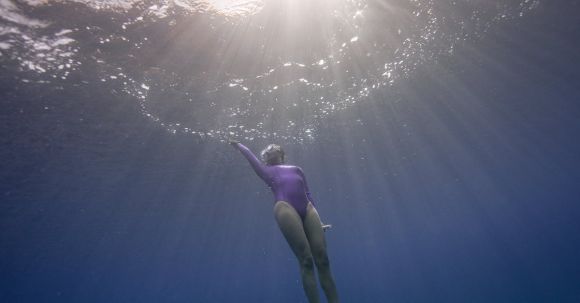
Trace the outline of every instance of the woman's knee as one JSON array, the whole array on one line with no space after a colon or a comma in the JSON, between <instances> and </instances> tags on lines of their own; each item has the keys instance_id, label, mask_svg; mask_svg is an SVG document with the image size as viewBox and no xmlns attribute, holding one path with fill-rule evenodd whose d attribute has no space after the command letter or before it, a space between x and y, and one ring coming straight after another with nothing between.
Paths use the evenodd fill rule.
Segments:
<instances>
[{"instance_id":1,"label":"woman's knee","mask_svg":"<svg viewBox=\"0 0 580 303\"><path fill-rule=\"evenodd\" d=\"M314 259L312 255L306 255L299 258L299 264L302 270L310 270L314 269Z\"/></svg>"},{"instance_id":2,"label":"woman's knee","mask_svg":"<svg viewBox=\"0 0 580 303\"><path fill-rule=\"evenodd\" d=\"M329 259L327 254L325 250L314 251L314 258L317 268L320 269L328 268L330 265Z\"/></svg>"}]
</instances>

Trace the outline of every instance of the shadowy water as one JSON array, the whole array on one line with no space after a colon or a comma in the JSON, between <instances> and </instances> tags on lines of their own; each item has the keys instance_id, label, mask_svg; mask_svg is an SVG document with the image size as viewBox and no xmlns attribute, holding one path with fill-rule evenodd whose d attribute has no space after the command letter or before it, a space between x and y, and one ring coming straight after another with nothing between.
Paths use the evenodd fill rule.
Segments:
<instances>
[{"instance_id":1,"label":"shadowy water","mask_svg":"<svg viewBox=\"0 0 580 303\"><path fill-rule=\"evenodd\" d=\"M326 235L331 262L342 302L580 302L580 264L577 257L580 250L580 145L577 139L580 128L580 73L578 4L574 1L544 1L532 17L499 26L482 39L465 43L453 55L421 67L394 92L385 89L376 91L364 102L331 116L318 129L317 139L307 144L277 142L285 146L289 162L303 166L323 221L335 225ZM142 115L137 101L115 91L71 87L61 89L43 84L25 83L10 73L2 73L0 85L0 302L306 302L300 285L297 264L272 219L272 196L241 156L225 144L182 134L171 134ZM270 141L257 139L247 144L256 151Z\"/></svg>"}]
</instances>

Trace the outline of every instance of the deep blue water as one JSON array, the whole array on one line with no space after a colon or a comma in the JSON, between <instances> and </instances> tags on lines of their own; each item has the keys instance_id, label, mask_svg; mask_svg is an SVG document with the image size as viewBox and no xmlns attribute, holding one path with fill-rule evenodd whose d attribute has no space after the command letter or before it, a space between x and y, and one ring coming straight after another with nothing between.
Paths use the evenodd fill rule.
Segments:
<instances>
[{"instance_id":1,"label":"deep blue water","mask_svg":"<svg viewBox=\"0 0 580 303\"><path fill-rule=\"evenodd\" d=\"M465 42L455 55L421 67L400 85L396 99L386 91L374 93L370 100L329 117L319 128L315 141L303 144L277 142L285 147L289 162L303 167L322 220L335 226L326 234L330 259L341 302L580 302L580 104L580 3L576 1L544 1L532 16L496 27L480 40ZM63 90L24 84L3 72L0 84L0 302L306 302L299 280L298 266L272 218L272 196L242 157L226 144L168 132L141 115L137 103L123 95L72 87ZM258 152L269 140L244 142Z\"/></svg>"}]
</instances>

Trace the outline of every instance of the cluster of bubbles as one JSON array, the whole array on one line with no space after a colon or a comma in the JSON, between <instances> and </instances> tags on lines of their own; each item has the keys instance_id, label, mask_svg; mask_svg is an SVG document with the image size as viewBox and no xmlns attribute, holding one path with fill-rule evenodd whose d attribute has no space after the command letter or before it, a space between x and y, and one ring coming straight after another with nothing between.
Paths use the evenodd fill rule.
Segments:
<instances>
[{"instance_id":1,"label":"cluster of bubbles","mask_svg":"<svg viewBox=\"0 0 580 303\"><path fill-rule=\"evenodd\" d=\"M423 0L291 0L161 0L157 1L135 0L26 0L20 1L0 0L0 61L3 69L13 68L20 80L24 82L96 85L105 83L116 87L138 100L143 115L169 131L222 140L232 137L248 140L267 138L300 142L314 139L317 127L329 116L368 99L374 91L393 87L413 73L419 66L436 63L441 56L450 56L467 40L480 38L500 22L522 17L539 6L539 0L447 1ZM62 12L73 12L63 18Z\"/></svg>"}]
</instances>

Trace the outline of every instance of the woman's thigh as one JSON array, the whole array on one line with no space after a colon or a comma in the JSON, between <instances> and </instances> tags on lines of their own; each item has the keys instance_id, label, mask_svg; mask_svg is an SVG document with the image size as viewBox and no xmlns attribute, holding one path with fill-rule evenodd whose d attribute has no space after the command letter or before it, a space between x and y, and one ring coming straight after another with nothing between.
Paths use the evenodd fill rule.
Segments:
<instances>
[{"instance_id":1,"label":"woman's thigh","mask_svg":"<svg viewBox=\"0 0 580 303\"><path fill-rule=\"evenodd\" d=\"M288 203L284 201L278 201L274 207L274 214L277 222L280 229L297 258L302 259L311 256L310 246L304 228L301 217L294 208Z\"/></svg>"},{"instance_id":2,"label":"woman's thigh","mask_svg":"<svg viewBox=\"0 0 580 303\"><path fill-rule=\"evenodd\" d=\"M320 218L318 213L315 207L311 204L308 204L307 211L303 223L305 232L312 252L316 261L323 261L327 258L325 237Z\"/></svg>"}]
</instances>

